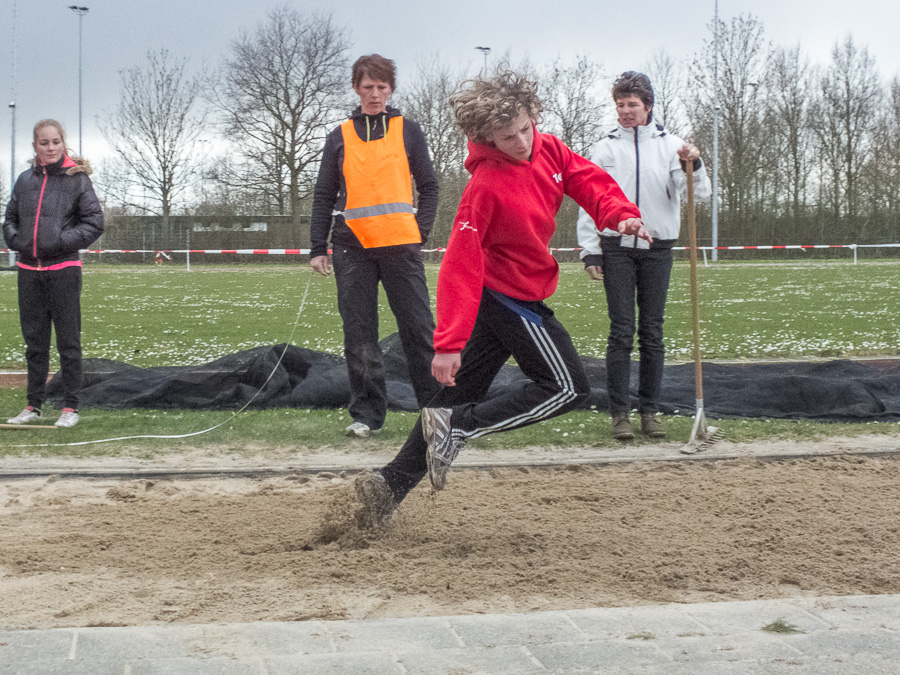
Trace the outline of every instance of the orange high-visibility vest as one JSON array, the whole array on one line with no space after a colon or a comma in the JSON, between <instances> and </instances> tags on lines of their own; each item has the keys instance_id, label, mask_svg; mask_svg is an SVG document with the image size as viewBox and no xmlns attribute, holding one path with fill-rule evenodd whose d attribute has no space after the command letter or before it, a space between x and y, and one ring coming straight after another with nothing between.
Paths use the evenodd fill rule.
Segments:
<instances>
[{"instance_id":1,"label":"orange high-visibility vest","mask_svg":"<svg viewBox=\"0 0 900 675\"><path fill-rule=\"evenodd\" d=\"M347 195L346 205L343 214L346 223L365 248L372 248L421 242L421 236L414 213L410 170L403 137L403 117L390 118L387 131L382 139L363 141L356 133L352 119L341 125L344 148L343 172Z\"/></svg>"}]
</instances>

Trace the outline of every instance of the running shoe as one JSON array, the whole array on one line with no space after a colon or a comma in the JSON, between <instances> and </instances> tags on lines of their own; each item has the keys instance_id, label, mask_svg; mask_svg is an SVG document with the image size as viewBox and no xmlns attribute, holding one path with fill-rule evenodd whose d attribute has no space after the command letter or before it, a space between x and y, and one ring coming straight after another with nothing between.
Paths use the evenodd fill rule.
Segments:
<instances>
[{"instance_id":1,"label":"running shoe","mask_svg":"<svg viewBox=\"0 0 900 675\"><path fill-rule=\"evenodd\" d=\"M79 421L79 415L73 408L64 408L58 420L56 421L54 426L65 428L69 428L75 426Z\"/></svg>"},{"instance_id":2,"label":"running shoe","mask_svg":"<svg viewBox=\"0 0 900 675\"><path fill-rule=\"evenodd\" d=\"M371 432L371 428L363 422L354 422L345 428L345 432L347 436L352 437L365 438L369 436Z\"/></svg>"},{"instance_id":3,"label":"running shoe","mask_svg":"<svg viewBox=\"0 0 900 675\"><path fill-rule=\"evenodd\" d=\"M7 424L20 425L32 422L41 418L41 411L31 406L28 406L20 412L17 416L7 419Z\"/></svg>"},{"instance_id":4,"label":"running shoe","mask_svg":"<svg viewBox=\"0 0 900 675\"><path fill-rule=\"evenodd\" d=\"M450 421L452 412L452 408L422 408L422 422L423 436L426 443L426 459L428 476L434 490L441 490L445 487L448 469L465 445L465 439L454 437Z\"/></svg>"},{"instance_id":5,"label":"running shoe","mask_svg":"<svg viewBox=\"0 0 900 675\"><path fill-rule=\"evenodd\" d=\"M391 490L382 474L377 471L367 471L358 476L354 483L356 494L361 504L361 508L358 514L358 524L364 529L371 529L386 524L397 505Z\"/></svg>"}]
</instances>

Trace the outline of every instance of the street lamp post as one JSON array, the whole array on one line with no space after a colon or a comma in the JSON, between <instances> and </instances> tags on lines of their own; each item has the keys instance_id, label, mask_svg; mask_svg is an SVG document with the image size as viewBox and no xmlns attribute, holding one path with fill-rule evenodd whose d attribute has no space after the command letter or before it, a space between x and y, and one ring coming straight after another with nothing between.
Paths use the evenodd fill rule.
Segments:
<instances>
[{"instance_id":1,"label":"street lamp post","mask_svg":"<svg viewBox=\"0 0 900 675\"><path fill-rule=\"evenodd\" d=\"M491 47L477 46L476 45L475 49L481 51L484 57L484 65L482 73L482 77L487 75L487 56L491 51Z\"/></svg>"},{"instance_id":2,"label":"street lamp post","mask_svg":"<svg viewBox=\"0 0 900 675\"><path fill-rule=\"evenodd\" d=\"M78 84L79 94L78 108L79 130L79 156L82 156L82 140L83 136L82 131L82 32L83 16L89 12L89 8L85 6L70 5L68 8L75 12L79 17L79 61Z\"/></svg>"},{"instance_id":3,"label":"street lamp post","mask_svg":"<svg viewBox=\"0 0 900 675\"><path fill-rule=\"evenodd\" d=\"M17 2L14 0L13 5L13 29L12 52L11 83L11 98L9 105L11 116L11 148L10 183L10 198L11 198L16 179L15 146L16 112L15 95L16 97L16 69L17 47ZM15 253L10 249L8 255L10 268L15 264Z\"/></svg>"},{"instance_id":4,"label":"street lamp post","mask_svg":"<svg viewBox=\"0 0 900 675\"><path fill-rule=\"evenodd\" d=\"M712 227L711 244L712 248L711 257L712 261L716 262L718 258L718 203L719 199L718 188L718 129L720 108L718 95L719 91L718 72L719 46L718 0L716 0L714 18L714 108L713 131L713 165L712 188Z\"/></svg>"}]
</instances>

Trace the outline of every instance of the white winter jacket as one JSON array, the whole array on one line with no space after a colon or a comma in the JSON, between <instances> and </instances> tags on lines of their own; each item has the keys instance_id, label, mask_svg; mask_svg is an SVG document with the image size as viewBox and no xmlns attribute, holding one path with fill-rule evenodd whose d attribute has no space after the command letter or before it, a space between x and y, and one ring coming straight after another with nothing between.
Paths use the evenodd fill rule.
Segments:
<instances>
[{"instance_id":1,"label":"white winter jacket","mask_svg":"<svg viewBox=\"0 0 900 675\"><path fill-rule=\"evenodd\" d=\"M681 198L687 195L687 179L676 152L685 144L682 139L669 133L664 126L651 120L647 125L629 129L618 126L598 143L590 159L609 173L616 181L627 197L640 208L643 224L654 239L673 240L679 237ZM621 236L609 228L599 233L593 221L584 211L580 209L577 227L579 245L583 248L580 258L601 253L600 236ZM706 200L711 194L711 185L703 164L697 171L695 162L694 183L695 200ZM621 246L635 247L635 236L622 236ZM637 248L649 248L648 242L637 238Z\"/></svg>"}]
</instances>

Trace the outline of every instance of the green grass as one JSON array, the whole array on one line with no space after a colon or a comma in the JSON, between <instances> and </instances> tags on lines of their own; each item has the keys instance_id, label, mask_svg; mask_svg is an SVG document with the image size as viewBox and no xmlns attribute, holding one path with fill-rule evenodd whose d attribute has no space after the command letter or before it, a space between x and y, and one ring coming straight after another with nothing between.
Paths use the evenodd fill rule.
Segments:
<instances>
[{"instance_id":1,"label":"green grass","mask_svg":"<svg viewBox=\"0 0 900 675\"><path fill-rule=\"evenodd\" d=\"M795 625L788 623L783 619L779 619L761 628L762 631L780 634L802 634L806 632L798 629Z\"/></svg>"},{"instance_id":2,"label":"green grass","mask_svg":"<svg viewBox=\"0 0 900 675\"><path fill-rule=\"evenodd\" d=\"M897 282L900 263L784 263L766 265L722 264L698 269L701 310L701 333L704 358L713 360L740 359L867 356L900 354L900 327L895 308L900 306L900 286ZM550 302L572 335L579 353L603 358L609 326L601 284L587 284L584 273L574 266L565 266L560 289ZM688 264L675 264L670 285L665 322L666 359L688 361L694 359Z\"/></svg>"},{"instance_id":3,"label":"green grass","mask_svg":"<svg viewBox=\"0 0 900 675\"><path fill-rule=\"evenodd\" d=\"M400 448L417 419L413 413L389 412L383 429L370 439L361 441L344 437L343 430L350 420L345 410L272 409L246 411L235 417L228 411L141 410L83 410L81 424L69 430L0 431L4 454L12 455L34 455L115 456L124 452L144 458L201 448L247 455L274 449L290 453L329 448L363 453ZM597 448L622 447L622 443L611 438L609 414L597 411L576 411L529 427L476 439L471 446L483 449L593 447ZM875 422L826 424L809 421L768 420L715 420L725 439L737 442L760 440L823 440L839 436L855 436L867 434L898 435L900 424ZM189 434L224 423L221 427L205 434L182 439L142 439L78 446L61 445L123 436ZM691 433L692 417L673 417L664 419L670 440L686 441ZM0 389L0 409L14 414L23 406L24 390ZM638 434L628 447L638 447L657 443ZM56 411L45 407L47 425L55 421Z\"/></svg>"},{"instance_id":4,"label":"green grass","mask_svg":"<svg viewBox=\"0 0 900 675\"><path fill-rule=\"evenodd\" d=\"M341 326L336 304L334 279L313 276L306 265L282 266L237 266L196 267L189 273L176 267L86 267L82 301L84 357L109 358L142 366L199 364L229 353L261 345L291 341L297 345L337 354L342 350ZM899 263L784 263L766 265L720 264L699 269L704 359L788 358L893 355L900 353L900 325L895 312L900 303ZM563 264L559 289L548 302L571 333L580 354L603 357L608 327L602 284L590 282L578 263ZM674 267L667 308L665 332L669 360L692 360L692 334L687 264L679 263ZM24 349L18 327L15 274L0 274L0 368L24 368ZM382 295L381 335L395 331L395 323ZM438 267L429 264L426 273L433 293ZM309 294L298 321L296 312L308 284Z\"/></svg>"},{"instance_id":5,"label":"green grass","mask_svg":"<svg viewBox=\"0 0 900 675\"><path fill-rule=\"evenodd\" d=\"M305 266L245 266L195 267L190 273L175 267L86 267L82 304L84 357L109 358L143 366L199 364L242 349L288 341L300 346L341 354L342 338L333 278L314 277ZM764 265L722 264L700 270L705 359L786 358L897 355L900 342L898 263L787 263ZM118 454L124 449L151 454L209 446L240 452L275 447L293 449L332 447L366 451L370 448L399 447L415 420L414 414L390 413L384 430L370 444L344 438L341 431L350 421L344 410L287 410L249 411L208 434L181 440L145 440L64 448L14 448L8 446L66 442L148 434L185 434L208 428L231 418L227 411L85 411L83 423L74 429L6 433L1 437L8 453ZM563 264L559 292L548 302L569 330L580 354L603 357L608 327L602 285L590 282L579 264ZM608 414L596 411L579 411L529 428L477 440L483 448L611 446ZM868 433L897 434L898 424L825 424L805 421L717 420L728 440L811 439ZM673 272L666 321L667 354L671 360L690 360L692 345L687 264L678 263ZM0 274L0 369L24 369L24 350L18 325L15 274ZM24 390L0 390L0 410L15 414L23 406ZM691 418L667 418L670 438L687 440ZM395 322L382 296L381 335L395 331ZM427 266L429 285L433 292L438 266ZM307 299L298 318L298 308L307 289Z\"/></svg>"}]
</instances>

